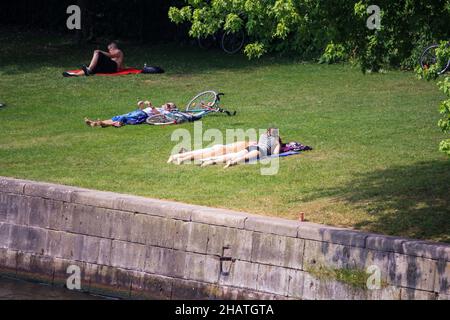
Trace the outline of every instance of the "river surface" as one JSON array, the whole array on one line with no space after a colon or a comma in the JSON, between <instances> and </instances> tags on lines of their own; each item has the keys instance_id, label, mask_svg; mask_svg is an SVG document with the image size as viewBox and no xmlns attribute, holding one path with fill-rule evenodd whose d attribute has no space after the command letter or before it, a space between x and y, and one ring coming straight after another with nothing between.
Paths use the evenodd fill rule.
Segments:
<instances>
[{"instance_id":1,"label":"river surface","mask_svg":"<svg viewBox=\"0 0 450 320\"><path fill-rule=\"evenodd\" d=\"M54 287L42 284L23 281L2 276L0 276L0 300L103 300L105 297L96 296L84 293L71 291L63 288Z\"/></svg>"}]
</instances>

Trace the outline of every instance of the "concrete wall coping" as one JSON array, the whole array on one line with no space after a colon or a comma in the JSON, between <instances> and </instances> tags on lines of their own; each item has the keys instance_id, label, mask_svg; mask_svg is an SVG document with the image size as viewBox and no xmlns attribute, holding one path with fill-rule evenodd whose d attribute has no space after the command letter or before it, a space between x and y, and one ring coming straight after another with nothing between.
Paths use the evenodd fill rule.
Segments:
<instances>
[{"instance_id":1,"label":"concrete wall coping","mask_svg":"<svg viewBox=\"0 0 450 320\"><path fill-rule=\"evenodd\" d=\"M364 248L372 250L385 251L437 260L450 261L450 245L448 244L367 233L354 230L279 218L262 216L253 214L229 210L188 204L109 192L92 190L75 187L3 177L0 177L0 192L5 193L19 194L23 195L104 208L179 220L253 231L291 237L332 243L341 245Z\"/></svg>"}]
</instances>

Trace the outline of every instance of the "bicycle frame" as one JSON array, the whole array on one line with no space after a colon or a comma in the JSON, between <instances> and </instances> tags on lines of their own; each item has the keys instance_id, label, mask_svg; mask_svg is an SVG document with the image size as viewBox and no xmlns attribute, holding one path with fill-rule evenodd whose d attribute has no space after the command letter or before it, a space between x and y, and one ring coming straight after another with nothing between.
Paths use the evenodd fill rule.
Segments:
<instances>
[{"instance_id":1,"label":"bicycle frame","mask_svg":"<svg viewBox=\"0 0 450 320\"><path fill-rule=\"evenodd\" d=\"M199 94L192 99L188 104L185 111L175 110L168 114L164 115L156 115L148 119L147 123L155 125L164 125L175 124L185 122L190 122L199 120L205 116L211 113L225 113L229 116L233 116L236 115L236 111L232 113L226 110L220 109L220 97L224 95L223 93L218 93L214 91L206 91ZM207 105L201 103L202 109L189 109L190 103L199 97L206 93L213 94L214 96L214 103L211 102ZM150 123L151 119L158 119L155 117L163 117L168 121L163 121L160 123Z\"/></svg>"},{"instance_id":2,"label":"bicycle frame","mask_svg":"<svg viewBox=\"0 0 450 320\"><path fill-rule=\"evenodd\" d=\"M219 98L216 103L215 103L213 107L207 107L200 109L189 110L188 112L191 113L198 113L205 112L205 114L213 113L214 112L219 112L220 110L220 106L219 108L220 102Z\"/></svg>"}]
</instances>

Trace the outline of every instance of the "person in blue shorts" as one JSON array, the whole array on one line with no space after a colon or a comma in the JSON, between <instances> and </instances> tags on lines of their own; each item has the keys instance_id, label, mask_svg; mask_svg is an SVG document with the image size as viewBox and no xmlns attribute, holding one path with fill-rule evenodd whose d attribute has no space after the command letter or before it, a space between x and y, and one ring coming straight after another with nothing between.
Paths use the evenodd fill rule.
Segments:
<instances>
[{"instance_id":1,"label":"person in blue shorts","mask_svg":"<svg viewBox=\"0 0 450 320\"><path fill-rule=\"evenodd\" d=\"M175 103L167 103L159 108L154 107L149 101L138 101L138 109L133 111L126 114L115 116L110 119L104 120L97 120L95 121L85 117L85 122L88 126L95 127L121 127L127 125L136 125L144 123L148 117L160 114L170 113L172 109L176 109Z\"/></svg>"}]
</instances>

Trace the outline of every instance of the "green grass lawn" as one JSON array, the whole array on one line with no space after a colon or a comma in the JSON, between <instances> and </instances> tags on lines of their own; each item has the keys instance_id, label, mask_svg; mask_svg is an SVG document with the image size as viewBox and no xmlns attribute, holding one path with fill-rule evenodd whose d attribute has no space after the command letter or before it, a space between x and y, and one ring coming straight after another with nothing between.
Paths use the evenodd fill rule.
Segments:
<instances>
[{"instance_id":1,"label":"green grass lawn","mask_svg":"<svg viewBox=\"0 0 450 320\"><path fill-rule=\"evenodd\" d=\"M71 79L62 79L61 72L87 62L91 56L93 47L78 48L66 40L50 36L0 32L0 100L9 105L0 111L0 175L44 181L246 211L261 214L295 219L300 211L304 211L308 221L387 234L450 242L450 164L448 158L437 150L443 136L436 124L439 117L436 106L443 97L434 83L416 80L412 73L396 71L379 74L362 75L359 69L346 65L320 65L301 62L293 58L267 57L257 61L249 61L243 56L229 56L217 51L205 52L195 48L177 45L125 46L128 66L159 65L168 71L162 75L136 75L120 77L94 77ZM225 170L221 167L200 168L193 165L177 166L165 163L176 142L171 142L171 133L179 127L193 131L193 123L174 127L129 126L124 128L92 129L83 124L83 117L106 118L133 110L138 99L149 99L158 105L171 100L183 106L193 95L206 89L215 89L226 93L223 103L227 108L239 110L238 116L231 118L221 115L207 117L203 122L203 129L219 128L224 134L226 129L279 127L283 140L296 140L314 147L314 151L281 160L280 172L274 176L261 176L260 165L238 166Z\"/></svg>"}]
</instances>

